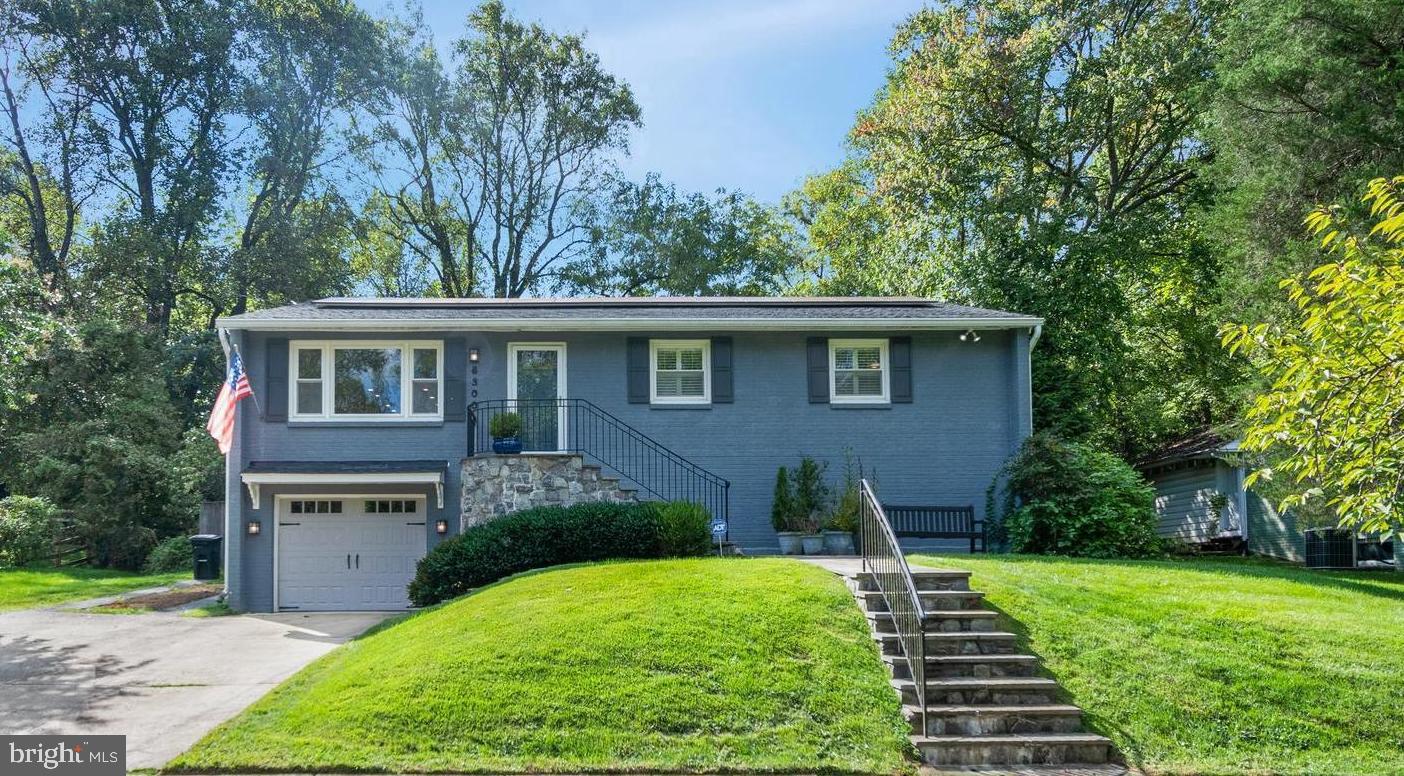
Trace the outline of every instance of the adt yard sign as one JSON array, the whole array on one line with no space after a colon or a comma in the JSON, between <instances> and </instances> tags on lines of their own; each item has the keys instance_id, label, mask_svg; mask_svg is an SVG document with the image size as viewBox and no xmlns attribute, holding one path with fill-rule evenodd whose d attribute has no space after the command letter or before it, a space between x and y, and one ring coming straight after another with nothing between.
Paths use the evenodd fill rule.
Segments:
<instances>
[{"instance_id":1,"label":"adt yard sign","mask_svg":"<svg viewBox=\"0 0 1404 776\"><path fill-rule=\"evenodd\" d=\"M711 531L715 538L724 535L727 531L727 522L722 519L715 519L711 524Z\"/></svg>"}]
</instances>

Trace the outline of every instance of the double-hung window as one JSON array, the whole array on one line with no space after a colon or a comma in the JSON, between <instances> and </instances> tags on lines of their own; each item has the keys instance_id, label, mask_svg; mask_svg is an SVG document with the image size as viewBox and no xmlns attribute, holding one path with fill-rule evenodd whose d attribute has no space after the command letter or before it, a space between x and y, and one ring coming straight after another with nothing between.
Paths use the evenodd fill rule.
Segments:
<instances>
[{"instance_id":1,"label":"double-hung window","mask_svg":"<svg viewBox=\"0 0 1404 776\"><path fill-rule=\"evenodd\" d=\"M442 342L392 342L292 341L290 345L290 417L295 420L353 420L442 419L443 367Z\"/></svg>"},{"instance_id":2,"label":"double-hung window","mask_svg":"<svg viewBox=\"0 0 1404 776\"><path fill-rule=\"evenodd\" d=\"M651 340L650 345L651 379L651 402L655 404L706 404L711 402L710 346L709 340Z\"/></svg>"},{"instance_id":3,"label":"double-hung window","mask_svg":"<svg viewBox=\"0 0 1404 776\"><path fill-rule=\"evenodd\" d=\"M889 352L887 339L830 339L829 344L831 401L835 403L886 403L890 401L889 386Z\"/></svg>"}]
</instances>

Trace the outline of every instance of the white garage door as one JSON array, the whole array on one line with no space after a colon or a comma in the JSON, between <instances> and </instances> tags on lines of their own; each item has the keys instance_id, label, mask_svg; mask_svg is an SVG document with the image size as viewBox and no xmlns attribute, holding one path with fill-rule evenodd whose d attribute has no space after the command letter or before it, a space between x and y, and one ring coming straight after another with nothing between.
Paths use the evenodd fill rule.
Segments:
<instances>
[{"instance_id":1,"label":"white garage door","mask_svg":"<svg viewBox=\"0 0 1404 776\"><path fill-rule=\"evenodd\" d=\"M426 547L425 502L422 498L323 498L283 500L279 505L278 542L278 605L280 609L312 610L396 610L410 607L405 590Z\"/></svg>"}]
</instances>

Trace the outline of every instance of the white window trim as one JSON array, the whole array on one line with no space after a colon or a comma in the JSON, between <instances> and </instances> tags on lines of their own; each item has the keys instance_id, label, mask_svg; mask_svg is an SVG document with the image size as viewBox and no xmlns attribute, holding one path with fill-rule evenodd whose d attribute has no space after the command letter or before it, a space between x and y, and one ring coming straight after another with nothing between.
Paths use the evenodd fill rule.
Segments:
<instances>
[{"instance_id":1,"label":"white window trim","mask_svg":"<svg viewBox=\"0 0 1404 776\"><path fill-rule=\"evenodd\" d=\"M444 415L444 342L436 340L293 340L289 342L288 400L290 421L363 422L387 422L440 421ZM335 351L339 349L383 349L396 348L401 351L401 412L393 414L335 414L334 409ZM436 368L438 403L437 411L433 413L413 413L413 349L433 349L436 353ZM322 413L297 413L298 355L299 350L321 350Z\"/></svg>"},{"instance_id":2,"label":"white window trim","mask_svg":"<svg viewBox=\"0 0 1404 776\"><path fill-rule=\"evenodd\" d=\"M702 405L711 403L712 369L711 370L710 339L690 340L676 340L650 339L650 363L649 370L650 392L650 403L662 405ZM702 396L670 397L660 397L657 393L658 350L675 348L701 348L702 354L703 391Z\"/></svg>"},{"instance_id":3,"label":"white window trim","mask_svg":"<svg viewBox=\"0 0 1404 776\"><path fill-rule=\"evenodd\" d=\"M837 404L890 404L890 385L891 365L889 357L889 339L829 339L828 366L830 394L830 402ZM880 350L882 392L880 396L839 396L836 390L837 377L836 362L836 351L840 348L869 347L877 346Z\"/></svg>"}]
</instances>

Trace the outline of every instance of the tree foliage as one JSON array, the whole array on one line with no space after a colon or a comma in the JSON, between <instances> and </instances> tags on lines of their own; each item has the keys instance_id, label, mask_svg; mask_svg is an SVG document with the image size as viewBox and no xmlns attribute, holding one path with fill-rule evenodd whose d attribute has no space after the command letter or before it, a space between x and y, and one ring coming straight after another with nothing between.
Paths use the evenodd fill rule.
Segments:
<instances>
[{"instance_id":1,"label":"tree foliage","mask_svg":"<svg viewBox=\"0 0 1404 776\"><path fill-rule=\"evenodd\" d=\"M1269 455L1270 465L1251 474L1250 482L1261 477L1289 479L1292 490L1283 500L1283 508L1321 498L1335 509L1342 524L1374 531L1404 528L1404 305L1404 176L1371 181L1364 199L1375 224L1366 232L1334 208L1317 209L1308 217L1306 225L1332 260L1307 273L1292 276L1280 283L1296 312L1285 322L1226 327L1224 343L1251 356L1269 386L1247 407L1244 448Z\"/></svg>"},{"instance_id":2,"label":"tree foliage","mask_svg":"<svg viewBox=\"0 0 1404 776\"><path fill-rule=\"evenodd\" d=\"M1095 437L1132 452L1168 432L1222 418L1226 366L1204 312L1214 300L1216 260L1187 216L1203 193L1196 179L1205 151L1194 134L1204 108L1197 95L1213 66L1208 34L1215 6L1174 0L1128 0L1116 3L1086 2L961 2L919 12L900 29L892 46L897 64L886 88L852 131L858 155L848 168L810 181L791 205L810 232L814 286L842 292L916 293L1044 316L1049 322L1035 369L1036 418L1073 435Z\"/></svg>"},{"instance_id":3,"label":"tree foliage","mask_svg":"<svg viewBox=\"0 0 1404 776\"><path fill-rule=\"evenodd\" d=\"M1279 280L1314 267L1320 259L1315 246L1300 232L1301 215L1323 203L1342 203L1352 216L1362 216L1357 195L1370 180L1404 171L1404 145L1398 141L1404 129L1404 14L1396 0L1319 0L1312 2L1269 0L1236 0L1217 26L1215 83L1205 140L1216 150L1211 175L1219 191L1210 214L1224 254L1225 317L1267 320L1292 313L1290 305L1277 289Z\"/></svg>"},{"instance_id":4,"label":"tree foliage","mask_svg":"<svg viewBox=\"0 0 1404 776\"><path fill-rule=\"evenodd\" d=\"M592 244L588 208L607 180L611 154L627 151L627 131L639 125L639 109L628 87L606 71L579 36L555 34L511 18L500 1L488 0L469 15L469 34L454 43L451 70L446 72L422 23L412 23L397 40L393 74L365 144L367 161L380 172L379 227L408 249L408 259L433 275L435 288L443 295L517 297L536 290Z\"/></svg>"},{"instance_id":5,"label":"tree foliage","mask_svg":"<svg viewBox=\"0 0 1404 776\"><path fill-rule=\"evenodd\" d=\"M786 274L799 263L800 251L789 225L776 209L762 205L739 192L721 190L711 197L698 193L685 193L651 173L641 184L619 179L598 206L591 247L582 257L564 265L557 285L572 291L610 296L685 295L762 295L777 293Z\"/></svg>"}]
</instances>

